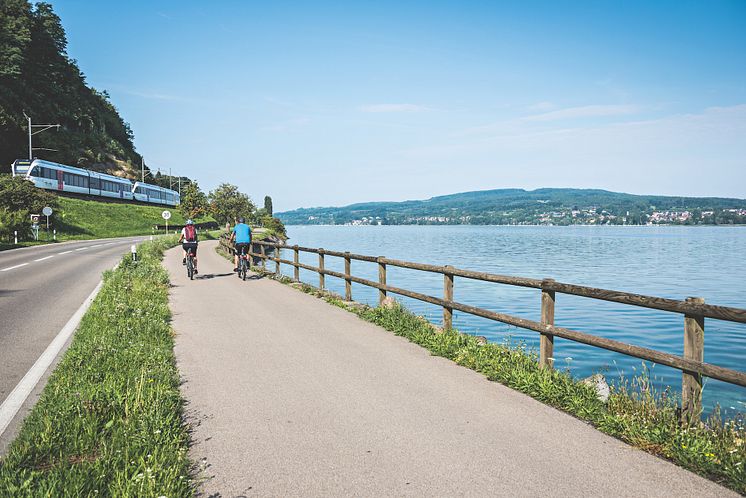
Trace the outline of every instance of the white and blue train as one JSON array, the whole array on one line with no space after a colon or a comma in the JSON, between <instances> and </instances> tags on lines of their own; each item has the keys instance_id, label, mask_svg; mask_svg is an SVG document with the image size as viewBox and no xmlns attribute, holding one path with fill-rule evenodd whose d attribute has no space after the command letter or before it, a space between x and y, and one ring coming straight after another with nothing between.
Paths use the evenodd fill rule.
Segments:
<instances>
[{"instance_id":1,"label":"white and blue train","mask_svg":"<svg viewBox=\"0 0 746 498\"><path fill-rule=\"evenodd\" d=\"M39 188L57 191L93 196L137 201L155 204L175 206L180 203L180 197L178 192L162 187L141 182L133 182L128 179L106 174L38 159L18 159L12 165L13 176L21 176L32 182Z\"/></svg>"}]
</instances>

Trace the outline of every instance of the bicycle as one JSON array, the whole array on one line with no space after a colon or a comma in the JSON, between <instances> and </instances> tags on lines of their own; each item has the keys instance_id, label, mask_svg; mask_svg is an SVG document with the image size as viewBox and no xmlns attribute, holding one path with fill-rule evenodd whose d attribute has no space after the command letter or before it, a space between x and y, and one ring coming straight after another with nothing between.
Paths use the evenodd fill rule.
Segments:
<instances>
[{"instance_id":1,"label":"bicycle","mask_svg":"<svg viewBox=\"0 0 746 498\"><path fill-rule=\"evenodd\" d=\"M246 254L241 254L239 257L239 261L238 274L239 278L245 281L249 264L248 259Z\"/></svg>"},{"instance_id":2,"label":"bicycle","mask_svg":"<svg viewBox=\"0 0 746 498\"><path fill-rule=\"evenodd\" d=\"M195 272L194 259L195 255L194 253L196 249L196 242L192 247L191 243L186 243L185 248L187 253L186 260L187 275L190 280L193 280Z\"/></svg>"}]
</instances>

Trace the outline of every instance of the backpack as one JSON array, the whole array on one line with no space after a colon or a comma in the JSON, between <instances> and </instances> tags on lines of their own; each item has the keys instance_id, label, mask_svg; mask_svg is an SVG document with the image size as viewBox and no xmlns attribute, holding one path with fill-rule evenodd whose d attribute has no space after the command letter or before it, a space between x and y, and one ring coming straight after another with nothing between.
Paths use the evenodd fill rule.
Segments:
<instances>
[{"instance_id":1,"label":"backpack","mask_svg":"<svg viewBox=\"0 0 746 498\"><path fill-rule=\"evenodd\" d=\"M193 242L196 241L196 228L192 225L187 225L185 228L185 240L189 242Z\"/></svg>"}]
</instances>

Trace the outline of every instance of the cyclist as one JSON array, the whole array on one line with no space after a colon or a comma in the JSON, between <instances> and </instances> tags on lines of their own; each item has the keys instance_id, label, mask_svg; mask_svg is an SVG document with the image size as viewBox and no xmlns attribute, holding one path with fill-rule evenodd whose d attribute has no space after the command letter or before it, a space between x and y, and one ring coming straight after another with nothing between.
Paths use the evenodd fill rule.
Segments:
<instances>
[{"instance_id":1,"label":"cyclist","mask_svg":"<svg viewBox=\"0 0 746 498\"><path fill-rule=\"evenodd\" d=\"M182 243L183 253L183 265L186 265L186 261L187 251L191 251L194 261L194 273L197 274L197 252L198 240L197 231L192 220L188 219L182 231L178 242Z\"/></svg>"},{"instance_id":2,"label":"cyclist","mask_svg":"<svg viewBox=\"0 0 746 498\"><path fill-rule=\"evenodd\" d=\"M240 217L237 223L232 230L230 241L235 243L234 272L238 272L238 267L239 255L244 255L248 253L252 239L252 235L250 227L245 222L244 218Z\"/></svg>"}]
</instances>

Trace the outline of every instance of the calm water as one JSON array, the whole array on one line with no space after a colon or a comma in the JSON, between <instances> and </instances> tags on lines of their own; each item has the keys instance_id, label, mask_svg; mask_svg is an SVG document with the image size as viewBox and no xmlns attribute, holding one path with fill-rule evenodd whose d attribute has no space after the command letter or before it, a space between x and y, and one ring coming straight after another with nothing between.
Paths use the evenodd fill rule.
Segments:
<instances>
[{"instance_id":1,"label":"calm water","mask_svg":"<svg viewBox=\"0 0 746 498\"><path fill-rule=\"evenodd\" d=\"M708 303L746 308L746 227L577 227L469 226L289 226L290 244L387 257L507 275L554 279L565 282L678 299L693 296L704 297ZM683 315L557 294L555 320L557 325L679 355L683 352ZM540 321L540 291L455 278L454 291L456 301ZM601 371L611 380L641 372L642 360L555 338L555 367L568 369L579 378ZM746 367L746 325L707 319L705 326L705 362L742 370ZM523 341L528 348L538 349L538 334L455 311L454 326L462 331L485 336L492 342ZM387 284L442 297L443 275L389 267L387 271ZM746 411L746 389L709 379L705 380L704 403L709 410L718 402L726 414ZM681 372L658 364L651 369L657 385L680 389ZM394 296L410 309L438 324L442 318L441 308L399 296ZM353 275L377 281L377 265L353 260ZM353 283L353 299L377 305L377 290ZM328 276L325 283L330 290L344 294L344 282ZM343 260L327 256L325 263L328 269L344 272ZM317 274L301 269L301 280L318 286ZM301 253L301 262L318 266L318 255ZM283 274L292 275L292 267L284 266ZM284 259L292 259L291 251L284 251Z\"/></svg>"}]
</instances>

